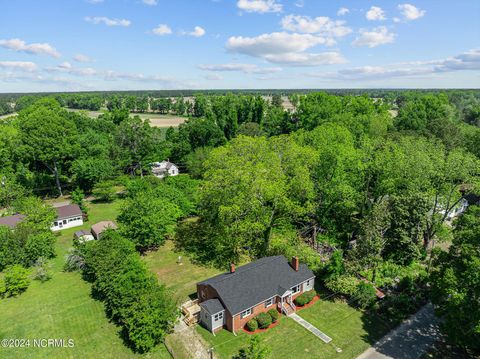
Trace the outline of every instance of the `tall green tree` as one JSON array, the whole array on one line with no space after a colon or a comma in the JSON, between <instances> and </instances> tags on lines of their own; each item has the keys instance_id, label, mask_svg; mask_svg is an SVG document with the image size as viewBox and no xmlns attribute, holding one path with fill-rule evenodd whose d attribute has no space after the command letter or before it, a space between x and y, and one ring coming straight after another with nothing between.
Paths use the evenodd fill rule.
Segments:
<instances>
[{"instance_id":1,"label":"tall green tree","mask_svg":"<svg viewBox=\"0 0 480 359\"><path fill-rule=\"evenodd\" d=\"M68 119L65 110L61 109L60 105L53 99L46 98L40 100L31 106L20 112L18 118L22 141L26 148L26 152L31 156L31 160L41 163L53 174L59 196L63 195L60 179L60 175L62 170L67 170L67 164L75 150L77 143L77 130L74 122Z\"/></svg>"},{"instance_id":2,"label":"tall green tree","mask_svg":"<svg viewBox=\"0 0 480 359\"><path fill-rule=\"evenodd\" d=\"M452 245L447 252L439 252L434 262L434 269L431 275L432 291L432 300L437 305L438 313L444 318L441 326L447 337L452 343L463 348L468 351L474 356L480 354L480 227L480 207L472 206L464 216L460 219L454 232L454 239Z\"/></svg>"}]
</instances>

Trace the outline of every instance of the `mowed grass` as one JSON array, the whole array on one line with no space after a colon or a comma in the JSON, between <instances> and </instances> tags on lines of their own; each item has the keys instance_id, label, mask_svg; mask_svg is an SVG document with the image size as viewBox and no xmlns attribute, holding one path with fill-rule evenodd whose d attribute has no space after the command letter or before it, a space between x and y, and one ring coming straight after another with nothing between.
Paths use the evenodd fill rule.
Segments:
<instances>
[{"instance_id":1,"label":"mowed grass","mask_svg":"<svg viewBox=\"0 0 480 359\"><path fill-rule=\"evenodd\" d=\"M97 221L115 219L121 206L121 200L108 204L89 204L90 209L89 213L90 221L83 226L64 230L58 238L56 247L58 256L52 260L53 279L44 283L33 281L26 292L15 298L7 298L0 301L0 339L7 338L15 338L38 339L42 338L73 339L75 346L71 348L22 348L10 349L0 348L0 358L133 358L137 357L160 358L171 358L164 345L160 345L152 352L143 356L135 354L125 345L119 334L120 327L110 323L105 314L103 303L92 299L90 295L91 285L82 279L80 273L69 273L63 272L64 256L72 245L73 232L83 228L87 229Z\"/></svg>"},{"instance_id":2,"label":"mowed grass","mask_svg":"<svg viewBox=\"0 0 480 359\"><path fill-rule=\"evenodd\" d=\"M183 302L189 299L190 296L196 293L196 283L200 281L211 277L219 273L218 269L199 265L192 263L184 253L179 251L174 251L174 245L172 241L167 241L164 245L157 250L150 252L143 258L148 267L153 273L157 275L159 282L164 284L172 291L179 302ZM179 255L182 257L181 264L177 263Z\"/></svg>"},{"instance_id":3,"label":"mowed grass","mask_svg":"<svg viewBox=\"0 0 480 359\"><path fill-rule=\"evenodd\" d=\"M282 316L279 325L259 334L263 344L271 348L271 358L342 358L349 359L354 358L365 350L371 345L369 341L378 338L389 330L381 324L375 323L374 333L370 332L366 323L371 321L364 321L364 312L351 307L347 303L319 300L313 306L298 311L299 315L308 321L333 339L331 343L326 344L315 336L288 317ZM241 330L236 337L225 329L213 336L209 331L198 325L198 331L207 342L214 347L215 354L220 358L229 358L247 345L251 336ZM341 353L336 353L336 346L342 349Z\"/></svg>"}]
</instances>

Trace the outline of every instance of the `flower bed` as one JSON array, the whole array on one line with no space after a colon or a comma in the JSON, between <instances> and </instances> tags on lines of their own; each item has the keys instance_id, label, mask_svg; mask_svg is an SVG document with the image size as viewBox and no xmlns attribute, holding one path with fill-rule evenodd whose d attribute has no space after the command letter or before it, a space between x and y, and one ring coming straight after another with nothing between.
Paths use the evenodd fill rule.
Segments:
<instances>
[{"instance_id":1,"label":"flower bed","mask_svg":"<svg viewBox=\"0 0 480 359\"><path fill-rule=\"evenodd\" d=\"M276 309L272 309L267 312L263 312L259 314L255 317L251 319L246 323L242 329L249 334L253 334L265 331L277 325L279 321L281 315Z\"/></svg>"},{"instance_id":2,"label":"flower bed","mask_svg":"<svg viewBox=\"0 0 480 359\"><path fill-rule=\"evenodd\" d=\"M297 310L298 310L310 307L311 306L317 301L321 298L319 297L321 296L317 295L312 299L313 300L303 306L298 306L298 305L296 306Z\"/></svg>"},{"instance_id":3,"label":"flower bed","mask_svg":"<svg viewBox=\"0 0 480 359\"><path fill-rule=\"evenodd\" d=\"M259 333L264 332L278 325L280 321L281 318L280 318L274 323L273 323L268 327L264 329L257 329L254 331L249 331L246 327L246 325L242 328L245 333L250 334L255 334Z\"/></svg>"}]
</instances>

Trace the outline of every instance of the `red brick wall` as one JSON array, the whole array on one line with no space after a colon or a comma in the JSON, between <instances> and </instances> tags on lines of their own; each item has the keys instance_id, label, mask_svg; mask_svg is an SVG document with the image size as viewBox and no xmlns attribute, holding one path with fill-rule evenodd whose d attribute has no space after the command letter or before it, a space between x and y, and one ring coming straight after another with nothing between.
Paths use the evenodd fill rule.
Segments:
<instances>
[{"instance_id":1,"label":"red brick wall","mask_svg":"<svg viewBox=\"0 0 480 359\"><path fill-rule=\"evenodd\" d=\"M264 302L261 303L253 307L252 314L242 319L240 318L240 314L235 315L233 319L232 315L226 309L225 314L225 325L228 330L233 331L233 330L237 331L243 328L248 321L253 318L257 315L263 312L266 312L271 309L277 309L277 303L281 300L278 296L275 303L266 308ZM199 302L214 298L219 298L216 290L209 286L201 285L197 285L197 293ZM301 291L293 295L292 296L292 301L303 292L303 285ZM202 291L207 295L204 299L201 295Z\"/></svg>"}]
</instances>

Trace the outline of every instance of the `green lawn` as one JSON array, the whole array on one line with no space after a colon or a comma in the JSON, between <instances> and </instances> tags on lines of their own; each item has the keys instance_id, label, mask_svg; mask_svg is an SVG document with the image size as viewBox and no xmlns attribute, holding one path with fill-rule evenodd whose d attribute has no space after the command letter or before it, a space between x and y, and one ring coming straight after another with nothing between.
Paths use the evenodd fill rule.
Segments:
<instances>
[{"instance_id":1,"label":"green lawn","mask_svg":"<svg viewBox=\"0 0 480 359\"><path fill-rule=\"evenodd\" d=\"M53 279L43 284L34 280L27 291L16 298L9 298L0 300L0 338L55 338L74 339L75 348L36 348L0 349L0 358L130 358L137 357L160 358L171 358L164 345L158 346L155 351L144 356L136 355L125 345L117 333L121 329L107 320L104 310L103 303L92 299L90 295L90 284L84 281L79 273L66 273L62 271L65 253L71 247L73 234L77 229L88 228L93 224L101 220L115 219L122 203L118 201L111 204L90 204L90 221L83 226L64 230L58 238L57 245L57 256L52 262Z\"/></svg>"},{"instance_id":2,"label":"green lawn","mask_svg":"<svg viewBox=\"0 0 480 359\"><path fill-rule=\"evenodd\" d=\"M370 346L369 342L378 338L389 329L386 326L376 320L373 332L368 329L371 321L365 319L364 313L351 307L344 303L320 300L312 306L298 311L299 315L314 325L333 339L332 344L326 344L291 319L283 316L279 325L259 334L263 343L271 348L271 358L354 358ZM236 336L224 329L214 336L204 328L198 326L198 331L208 343L213 346L218 358L229 358L241 348L247 346L250 335L242 331ZM341 353L336 353L335 346L342 349Z\"/></svg>"},{"instance_id":3,"label":"green lawn","mask_svg":"<svg viewBox=\"0 0 480 359\"><path fill-rule=\"evenodd\" d=\"M149 252L144 258L148 268L159 277L159 282L166 284L172 291L179 301L184 301L189 299L189 295L196 293L196 283L219 273L217 269L197 265L192 263L184 253L174 251L174 246L172 241L167 241L164 246L153 252ZM179 256L182 256L181 266L177 262Z\"/></svg>"}]
</instances>

